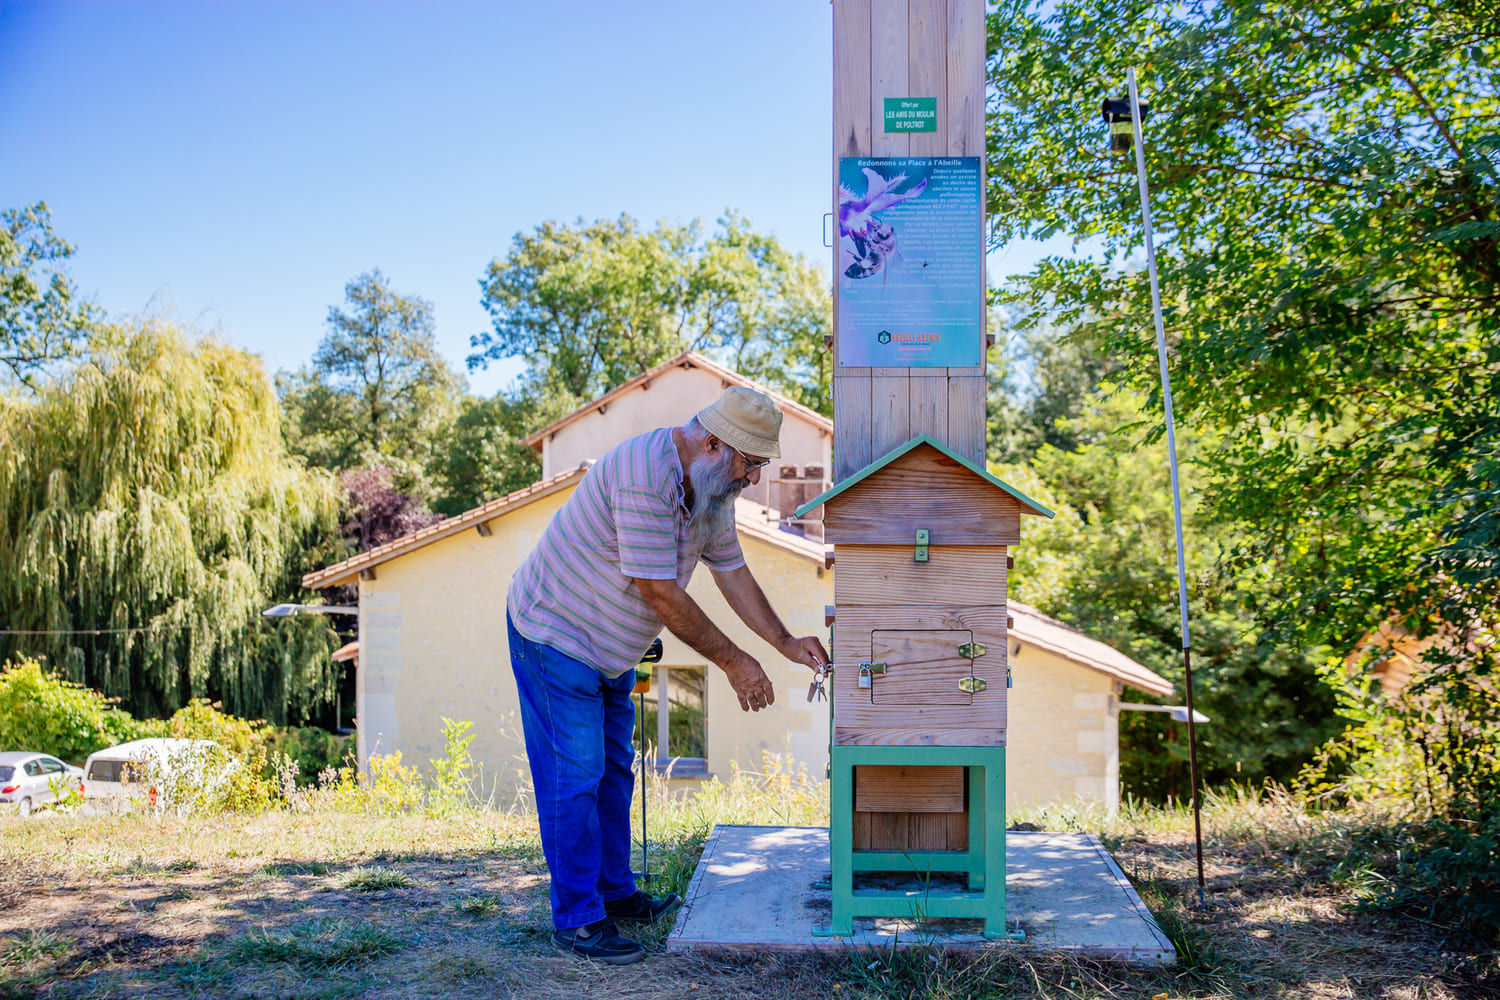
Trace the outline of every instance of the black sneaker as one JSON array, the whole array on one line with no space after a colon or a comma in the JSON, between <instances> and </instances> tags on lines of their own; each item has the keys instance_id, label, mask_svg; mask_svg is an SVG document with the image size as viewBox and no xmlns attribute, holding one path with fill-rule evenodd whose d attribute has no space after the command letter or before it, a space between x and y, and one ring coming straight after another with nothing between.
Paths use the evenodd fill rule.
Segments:
<instances>
[{"instance_id":1,"label":"black sneaker","mask_svg":"<svg viewBox=\"0 0 1500 1000\"><path fill-rule=\"evenodd\" d=\"M645 949L638 943L623 937L617 931L613 922L606 919L582 927L554 930L552 937L553 942L558 948L601 963L611 965L626 965L643 961L646 957Z\"/></svg>"},{"instance_id":2,"label":"black sneaker","mask_svg":"<svg viewBox=\"0 0 1500 1000\"><path fill-rule=\"evenodd\" d=\"M603 903L608 919L615 920L648 923L656 923L678 910L682 904L682 899L675 893L660 898L652 896L643 891L637 890L633 895L613 901Z\"/></svg>"}]
</instances>

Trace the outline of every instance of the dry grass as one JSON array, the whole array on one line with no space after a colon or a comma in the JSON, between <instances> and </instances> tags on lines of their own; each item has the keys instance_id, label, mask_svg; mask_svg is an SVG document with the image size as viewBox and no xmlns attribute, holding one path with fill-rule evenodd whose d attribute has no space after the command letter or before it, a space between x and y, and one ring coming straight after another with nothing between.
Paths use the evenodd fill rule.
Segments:
<instances>
[{"instance_id":1,"label":"dry grass","mask_svg":"<svg viewBox=\"0 0 1500 1000\"><path fill-rule=\"evenodd\" d=\"M722 959L664 954L666 927L640 935L653 955L644 964L610 971L552 951L545 868L531 818L478 809L444 817L328 811L188 818L131 817L0 819L0 997L311 998L677 998L1046 998L1050 1000L1222 997L1430 1000L1500 996L1491 962L1460 932L1352 910L1358 887L1343 875L1338 847L1349 842L1351 820L1306 816L1285 798L1240 796L1214 800L1206 811L1208 906L1197 910L1189 814L1183 811L1127 809L1114 819L1066 810L1021 817L1054 828L1098 828L1178 947L1183 959L1174 970L1142 969L1008 948L963 955L923 951ZM673 889L686 885L709 822L816 822L818 784L784 775L714 791L696 802L655 801L653 863Z\"/></svg>"}]
</instances>

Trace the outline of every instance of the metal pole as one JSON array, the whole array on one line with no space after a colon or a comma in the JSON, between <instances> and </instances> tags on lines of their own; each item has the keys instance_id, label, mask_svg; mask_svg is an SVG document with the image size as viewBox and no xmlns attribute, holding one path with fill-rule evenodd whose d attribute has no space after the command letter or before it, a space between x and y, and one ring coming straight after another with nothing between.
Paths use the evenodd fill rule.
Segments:
<instances>
[{"instance_id":1,"label":"metal pole","mask_svg":"<svg viewBox=\"0 0 1500 1000\"><path fill-rule=\"evenodd\" d=\"M649 868L647 822L647 803L648 787L646 771L647 766L644 737L644 691L638 694L638 712L639 750L641 781L642 848L643 863L642 868L642 888L649 892Z\"/></svg>"},{"instance_id":2,"label":"metal pole","mask_svg":"<svg viewBox=\"0 0 1500 1000\"><path fill-rule=\"evenodd\" d=\"M1201 799L1199 787L1192 673L1190 659L1190 642L1181 503L1171 387L1154 245L1144 154L1143 134L1135 69L1131 66L1127 72L1129 99L1135 140L1134 147L1141 202L1157 349L1164 404L1174 516L1179 592L1179 602L1188 722L1190 768L1194 821L1199 907L1204 908L1205 885L1201 827Z\"/></svg>"}]
</instances>

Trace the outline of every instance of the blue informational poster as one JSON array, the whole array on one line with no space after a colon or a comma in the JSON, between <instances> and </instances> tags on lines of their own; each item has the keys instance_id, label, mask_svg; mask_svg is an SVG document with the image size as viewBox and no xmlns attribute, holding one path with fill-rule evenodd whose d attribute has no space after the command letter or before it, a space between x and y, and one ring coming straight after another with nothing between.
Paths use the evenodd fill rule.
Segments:
<instances>
[{"instance_id":1,"label":"blue informational poster","mask_svg":"<svg viewBox=\"0 0 1500 1000\"><path fill-rule=\"evenodd\" d=\"M847 157L840 160L838 199L838 357L840 367L957 367L982 365L985 298L983 271L984 240L979 157Z\"/></svg>"}]
</instances>

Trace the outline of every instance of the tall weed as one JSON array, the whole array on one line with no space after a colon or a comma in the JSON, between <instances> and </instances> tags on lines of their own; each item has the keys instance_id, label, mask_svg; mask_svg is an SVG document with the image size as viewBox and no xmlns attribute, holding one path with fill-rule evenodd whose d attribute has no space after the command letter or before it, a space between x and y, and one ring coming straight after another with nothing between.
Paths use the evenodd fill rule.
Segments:
<instances>
[{"instance_id":1,"label":"tall weed","mask_svg":"<svg viewBox=\"0 0 1500 1000\"><path fill-rule=\"evenodd\" d=\"M474 763L469 747L476 736L468 731L473 727L471 721L455 721L443 716L445 748L444 756L432 761L434 780L428 799L428 812L437 816L451 815L469 805L471 800Z\"/></svg>"}]
</instances>

